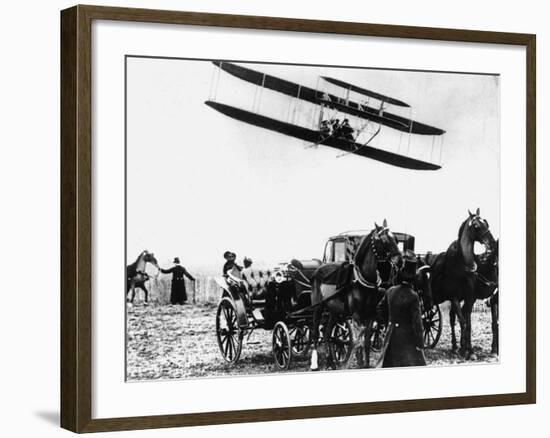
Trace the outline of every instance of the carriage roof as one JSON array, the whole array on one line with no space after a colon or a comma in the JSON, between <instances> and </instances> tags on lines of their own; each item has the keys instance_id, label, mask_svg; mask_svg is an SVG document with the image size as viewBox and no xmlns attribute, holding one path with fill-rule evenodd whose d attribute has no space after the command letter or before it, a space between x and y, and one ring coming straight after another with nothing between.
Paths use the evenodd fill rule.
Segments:
<instances>
[{"instance_id":1,"label":"carriage roof","mask_svg":"<svg viewBox=\"0 0 550 438\"><path fill-rule=\"evenodd\" d=\"M362 237L370 233L373 230L349 230L330 237L329 240L337 239L339 237ZM414 236L410 235L406 233L392 231L398 241L403 241L414 240Z\"/></svg>"},{"instance_id":2,"label":"carriage roof","mask_svg":"<svg viewBox=\"0 0 550 438\"><path fill-rule=\"evenodd\" d=\"M330 237L329 236L328 241L339 240L343 238L353 239L356 240L363 237L371 232L371 230L349 230L351 231L346 231ZM392 231L398 243L402 243L402 249L409 249L414 251L415 241L415 237L409 234L400 232L396 232Z\"/></svg>"}]
</instances>

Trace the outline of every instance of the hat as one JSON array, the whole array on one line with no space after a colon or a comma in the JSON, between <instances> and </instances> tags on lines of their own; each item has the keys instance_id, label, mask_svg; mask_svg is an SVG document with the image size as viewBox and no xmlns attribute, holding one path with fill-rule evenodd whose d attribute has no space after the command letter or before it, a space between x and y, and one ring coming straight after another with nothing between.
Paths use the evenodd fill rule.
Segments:
<instances>
[{"instance_id":1,"label":"hat","mask_svg":"<svg viewBox=\"0 0 550 438\"><path fill-rule=\"evenodd\" d=\"M173 263L178 264L180 263L180 259L177 257L175 257L173 261Z\"/></svg>"},{"instance_id":2,"label":"hat","mask_svg":"<svg viewBox=\"0 0 550 438\"><path fill-rule=\"evenodd\" d=\"M403 257L403 265L400 271L400 277L401 281L412 281L415 279L417 270L417 258L413 251L409 250L405 250Z\"/></svg>"},{"instance_id":3,"label":"hat","mask_svg":"<svg viewBox=\"0 0 550 438\"><path fill-rule=\"evenodd\" d=\"M225 251L223 255L224 259L228 260L232 258L236 258L236 254L230 251Z\"/></svg>"}]
</instances>

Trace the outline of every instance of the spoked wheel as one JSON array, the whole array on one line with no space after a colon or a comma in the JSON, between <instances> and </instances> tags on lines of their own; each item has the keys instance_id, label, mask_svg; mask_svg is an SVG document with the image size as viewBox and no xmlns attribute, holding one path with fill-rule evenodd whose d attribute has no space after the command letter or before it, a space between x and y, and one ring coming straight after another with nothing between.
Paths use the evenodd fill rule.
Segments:
<instances>
[{"instance_id":1,"label":"spoked wheel","mask_svg":"<svg viewBox=\"0 0 550 438\"><path fill-rule=\"evenodd\" d=\"M375 353L379 353L381 350L384 343L385 336L386 332L385 333L386 327L382 324L375 321L372 328L371 335L370 350Z\"/></svg>"},{"instance_id":2,"label":"spoked wheel","mask_svg":"<svg viewBox=\"0 0 550 438\"><path fill-rule=\"evenodd\" d=\"M439 305L435 304L429 309L423 311L422 318L423 328L424 336L423 334L424 344L425 348L434 348L437 344L440 338L442 331L442 322L441 311Z\"/></svg>"},{"instance_id":3,"label":"spoked wheel","mask_svg":"<svg viewBox=\"0 0 550 438\"><path fill-rule=\"evenodd\" d=\"M304 357L308 352L310 348L311 344L311 332L310 327L306 324L301 324L303 325L298 325L292 328L289 333L291 342L292 350L292 354L297 357Z\"/></svg>"},{"instance_id":4,"label":"spoked wheel","mask_svg":"<svg viewBox=\"0 0 550 438\"><path fill-rule=\"evenodd\" d=\"M292 354L291 340L288 328L284 322L280 321L276 323L276 324L273 330L273 337L272 348L275 364L279 370L287 370L290 365Z\"/></svg>"},{"instance_id":5,"label":"spoked wheel","mask_svg":"<svg viewBox=\"0 0 550 438\"><path fill-rule=\"evenodd\" d=\"M225 361L232 365L239 359L242 350L243 334L237 323L237 315L235 307L233 303L229 298L225 297L221 301L218 307L216 318L216 330L218 345Z\"/></svg>"},{"instance_id":6,"label":"spoked wheel","mask_svg":"<svg viewBox=\"0 0 550 438\"><path fill-rule=\"evenodd\" d=\"M328 338L328 347L331 355L334 361L334 365L339 368L347 363L351 355L353 349L354 339L351 323L347 320L337 321L330 330L330 334Z\"/></svg>"}]
</instances>

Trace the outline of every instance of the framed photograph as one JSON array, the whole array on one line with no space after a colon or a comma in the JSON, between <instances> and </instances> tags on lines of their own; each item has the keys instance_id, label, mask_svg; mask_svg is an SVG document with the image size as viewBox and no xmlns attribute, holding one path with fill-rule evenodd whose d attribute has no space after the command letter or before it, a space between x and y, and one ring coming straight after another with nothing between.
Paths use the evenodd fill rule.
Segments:
<instances>
[{"instance_id":1,"label":"framed photograph","mask_svg":"<svg viewBox=\"0 0 550 438\"><path fill-rule=\"evenodd\" d=\"M61 12L61 424L75 433L536 403L535 245L535 35L494 32L88 6L76 6Z\"/></svg>"}]
</instances>

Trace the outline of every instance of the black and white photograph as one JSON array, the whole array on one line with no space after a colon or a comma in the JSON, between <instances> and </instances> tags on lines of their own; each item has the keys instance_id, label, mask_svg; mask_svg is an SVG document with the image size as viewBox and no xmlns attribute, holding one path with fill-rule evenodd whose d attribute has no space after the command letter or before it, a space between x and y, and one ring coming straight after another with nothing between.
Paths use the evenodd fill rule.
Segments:
<instances>
[{"instance_id":1,"label":"black and white photograph","mask_svg":"<svg viewBox=\"0 0 550 438\"><path fill-rule=\"evenodd\" d=\"M500 76L491 72L463 72L402 70L347 66L261 63L250 60L187 59L127 55L125 61L125 205L126 259L119 269L126 270L125 298L119 312L126 322L126 381L137 381L306 372L349 372L362 369L417 367L469 366L481 363L499 365L500 119Z\"/></svg>"}]
</instances>

